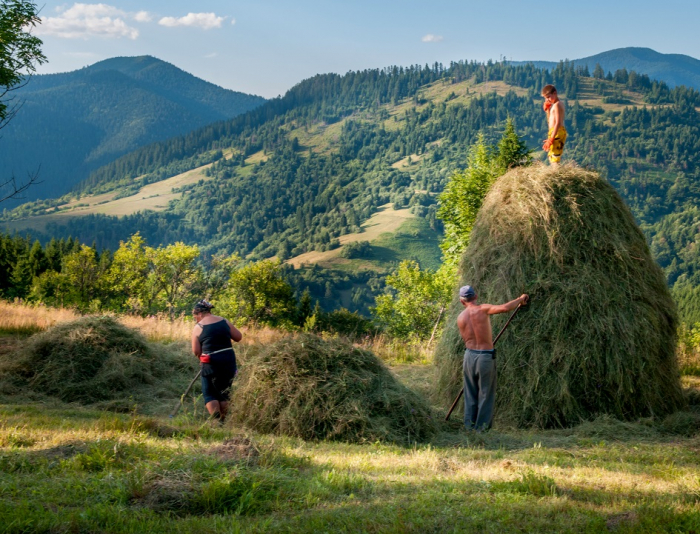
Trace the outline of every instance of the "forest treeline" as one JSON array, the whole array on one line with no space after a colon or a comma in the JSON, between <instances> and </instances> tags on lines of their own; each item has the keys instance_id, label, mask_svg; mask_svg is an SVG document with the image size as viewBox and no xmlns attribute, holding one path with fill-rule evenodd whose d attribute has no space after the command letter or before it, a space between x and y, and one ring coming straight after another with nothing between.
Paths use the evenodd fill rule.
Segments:
<instances>
[{"instance_id":1,"label":"forest treeline","mask_svg":"<svg viewBox=\"0 0 700 534\"><path fill-rule=\"evenodd\" d=\"M206 256L196 245L186 245L180 242L158 247L150 247L140 235L136 234L113 251L108 249L100 251L71 238L52 240L45 246L28 238L0 234L0 298L58 307L69 307L84 313L116 312L145 316L163 314L171 318L189 313L197 300L204 297L215 300L218 311L240 324L265 325L292 330L336 332L352 336L361 336L377 329L366 317L343 308L326 310L310 295L316 280L314 270L294 272L276 260L245 262L235 255ZM377 278L364 283L382 283ZM343 281L352 284L351 277Z\"/></svg>"},{"instance_id":2,"label":"forest treeline","mask_svg":"<svg viewBox=\"0 0 700 534\"><path fill-rule=\"evenodd\" d=\"M72 218L65 225L50 224L41 238L45 242L52 236L73 236L84 242L95 242L98 248L116 249L119 242L138 232L156 246L175 242L198 243L206 253L232 253L258 260L275 256L283 260L307 251L337 248L339 236L355 232L381 206L391 202L397 208L408 207L436 230L442 230L435 194L441 192L452 174L468 165L469 148L481 132L490 143L501 134L510 116L530 148L539 146L546 127L538 93L545 83L554 83L566 99L570 136L565 154L582 165L595 167L616 187L642 225L656 257L679 296L700 285L695 230L700 222L697 210L700 136L698 113L700 92L683 87L669 88L663 83L624 69L608 74L597 68L592 73L564 61L551 71L502 63L456 62L447 67L439 64L314 76L294 87L286 95L232 120L215 124L184 136L137 150L98 170L79 187L82 194L113 190L134 191L139 184L155 181L214 160L208 172L214 179L187 186L183 196L162 213L147 212L119 218L96 215ZM456 85L463 81L504 82L525 92L470 94L469 85ZM15 218L36 214L56 204L34 203L4 216ZM585 93L615 107L583 105L579 100ZM441 87L440 98L430 97L430 88ZM336 126L335 135L324 137L324 129ZM247 161L252 154L260 154L253 163ZM644 101L644 105L633 105L631 99Z\"/></svg>"}]
</instances>

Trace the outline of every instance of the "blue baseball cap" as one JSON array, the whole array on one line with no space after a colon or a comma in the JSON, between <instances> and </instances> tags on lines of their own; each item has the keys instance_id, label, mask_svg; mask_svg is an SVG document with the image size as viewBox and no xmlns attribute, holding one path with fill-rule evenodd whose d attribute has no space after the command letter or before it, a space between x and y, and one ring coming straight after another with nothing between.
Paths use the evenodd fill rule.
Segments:
<instances>
[{"instance_id":1,"label":"blue baseball cap","mask_svg":"<svg viewBox=\"0 0 700 534\"><path fill-rule=\"evenodd\" d=\"M467 299L476 296L476 292L473 287L469 285L464 285L466 286L461 287L459 291L459 294L460 298L464 298Z\"/></svg>"}]
</instances>

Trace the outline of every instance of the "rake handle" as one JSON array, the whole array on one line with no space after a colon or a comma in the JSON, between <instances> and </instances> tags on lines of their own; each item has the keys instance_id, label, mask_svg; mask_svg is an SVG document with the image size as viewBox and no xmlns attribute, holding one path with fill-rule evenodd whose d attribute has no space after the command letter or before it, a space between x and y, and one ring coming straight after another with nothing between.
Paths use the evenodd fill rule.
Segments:
<instances>
[{"instance_id":1,"label":"rake handle","mask_svg":"<svg viewBox=\"0 0 700 534\"><path fill-rule=\"evenodd\" d=\"M496 337L493 342L494 347L497 342L508 326L519 310L523 306L520 304L514 311ZM464 392L464 386L460 391L458 395L451 406L445 418L445 421L448 421L452 413L456 407Z\"/></svg>"},{"instance_id":2,"label":"rake handle","mask_svg":"<svg viewBox=\"0 0 700 534\"><path fill-rule=\"evenodd\" d=\"M172 418L175 416L184 402L184 399L190 391L197 379L200 377L202 370L200 369L190 383L188 387L184 393L183 393L173 411L169 417Z\"/></svg>"}]
</instances>

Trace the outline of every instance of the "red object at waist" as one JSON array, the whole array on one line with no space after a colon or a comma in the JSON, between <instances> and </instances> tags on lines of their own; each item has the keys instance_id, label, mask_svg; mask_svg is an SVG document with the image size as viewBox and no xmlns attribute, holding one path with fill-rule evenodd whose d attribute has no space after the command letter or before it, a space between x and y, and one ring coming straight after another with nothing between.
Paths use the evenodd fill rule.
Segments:
<instances>
[{"instance_id":1,"label":"red object at waist","mask_svg":"<svg viewBox=\"0 0 700 534\"><path fill-rule=\"evenodd\" d=\"M201 354L199 357L200 362L203 363L210 363L210 355L208 354Z\"/></svg>"}]
</instances>

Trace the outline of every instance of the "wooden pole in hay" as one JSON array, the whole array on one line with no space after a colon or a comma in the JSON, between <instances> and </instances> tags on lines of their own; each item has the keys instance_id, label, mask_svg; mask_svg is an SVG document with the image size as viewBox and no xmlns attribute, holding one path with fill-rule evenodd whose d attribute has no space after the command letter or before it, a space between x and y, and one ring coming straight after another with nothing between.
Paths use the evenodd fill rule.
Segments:
<instances>
[{"instance_id":1,"label":"wooden pole in hay","mask_svg":"<svg viewBox=\"0 0 700 534\"><path fill-rule=\"evenodd\" d=\"M190 383L188 387L179 400L175 408L169 417L172 418L175 416L184 402L184 398L189 392L193 386L195 382L200 376L202 371L201 372L201 368L196 375Z\"/></svg>"},{"instance_id":2,"label":"wooden pole in hay","mask_svg":"<svg viewBox=\"0 0 700 534\"><path fill-rule=\"evenodd\" d=\"M514 311L499 333L494 340L493 344L495 348L497 342L505 330L517 313L522 305L521 303ZM458 395L454 401L445 418L445 421L448 421L452 413L456 407L464 392L464 388L463 386Z\"/></svg>"}]
</instances>

